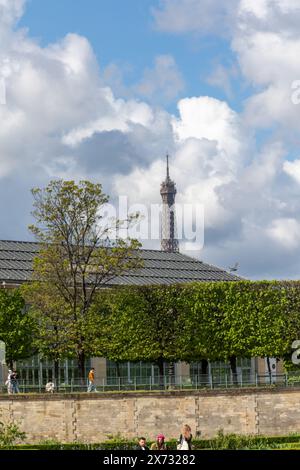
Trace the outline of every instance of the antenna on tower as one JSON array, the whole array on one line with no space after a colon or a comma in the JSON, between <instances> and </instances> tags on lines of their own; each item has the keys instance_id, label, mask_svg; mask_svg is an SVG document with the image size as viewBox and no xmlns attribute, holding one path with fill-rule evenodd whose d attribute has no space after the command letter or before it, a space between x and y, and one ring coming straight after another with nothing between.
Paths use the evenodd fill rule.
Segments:
<instances>
[{"instance_id":1,"label":"antenna on tower","mask_svg":"<svg viewBox=\"0 0 300 470\"><path fill-rule=\"evenodd\" d=\"M170 178L169 173L169 155L167 151L166 155L167 169L167 180L171 179Z\"/></svg>"}]
</instances>

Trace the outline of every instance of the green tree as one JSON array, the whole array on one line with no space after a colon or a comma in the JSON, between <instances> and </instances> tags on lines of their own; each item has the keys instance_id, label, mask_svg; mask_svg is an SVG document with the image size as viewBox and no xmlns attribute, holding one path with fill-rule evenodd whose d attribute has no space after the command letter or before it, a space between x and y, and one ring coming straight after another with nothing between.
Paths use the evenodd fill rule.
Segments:
<instances>
[{"instance_id":1,"label":"green tree","mask_svg":"<svg viewBox=\"0 0 300 470\"><path fill-rule=\"evenodd\" d=\"M7 364L11 369L13 366L13 362L19 360L28 358L33 354L32 335L34 327L34 321L28 314L28 310L26 309L24 300L19 290L15 289L8 290L3 288L0 292L0 340L4 342L6 347L6 360Z\"/></svg>"},{"instance_id":2,"label":"green tree","mask_svg":"<svg viewBox=\"0 0 300 470\"><path fill-rule=\"evenodd\" d=\"M285 315L286 311L286 293L277 282L261 281L257 282L244 281L236 283L231 283L227 286L225 299L226 309L223 325L224 333L224 350L229 358L234 374L236 380L236 357L249 357L261 356L265 357L274 356L276 357L282 354L286 346L284 338L284 325L287 323Z\"/></svg>"},{"instance_id":3,"label":"green tree","mask_svg":"<svg viewBox=\"0 0 300 470\"><path fill-rule=\"evenodd\" d=\"M291 370L299 369L299 365L294 364L292 361L292 353L293 355L292 343L296 340L300 339L300 281L280 281L279 285L284 293L285 291L286 301L286 307L284 310L284 318L282 319L281 338L283 345L279 355L283 357L286 369Z\"/></svg>"},{"instance_id":4,"label":"green tree","mask_svg":"<svg viewBox=\"0 0 300 470\"><path fill-rule=\"evenodd\" d=\"M34 281L33 283L21 285L21 292L25 299L29 304L34 298L34 301L29 309L29 313L34 323L35 327L32 332L32 344L34 348L39 354L41 358L47 358L53 361L54 365L54 377L57 382L59 378L59 362L65 358L74 356L74 351L76 347L76 325L73 320L73 316L69 304L66 303L62 297L57 296L56 290L51 283Z\"/></svg>"},{"instance_id":5,"label":"green tree","mask_svg":"<svg viewBox=\"0 0 300 470\"><path fill-rule=\"evenodd\" d=\"M129 216L127 220L109 220L104 217L105 207L109 199L103 192L100 184L94 184L88 181L82 181L77 184L73 181L54 180L44 189L33 189L35 224L30 227L40 246L40 251L34 262L34 284L27 286L26 297L36 314L40 316L44 332L39 338L41 351L49 351L52 344L57 344L57 330L62 322L65 330L63 339L61 333L57 349L58 355L65 354L69 346L69 353L77 357L80 376L83 381L85 359L93 348L92 344L86 341L86 321L97 290L109 284L118 276L130 269L142 266L138 250L140 244L134 239L116 237L115 241L111 239L112 233L137 222L137 215ZM88 341L92 341L91 334Z\"/></svg>"},{"instance_id":6,"label":"green tree","mask_svg":"<svg viewBox=\"0 0 300 470\"><path fill-rule=\"evenodd\" d=\"M190 360L208 359L212 361L219 360L224 360L230 363L234 381L237 381L236 357L273 356L277 357L281 356L289 350L291 342L289 331L287 289L277 282L258 282L242 281L240 282L227 282L195 283L184 288L182 305L185 310L186 321L184 322L186 334L181 341L190 343ZM294 322L294 330L297 329L297 315L295 307L296 298L292 294L289 286L290 308L290 317Z\"/></svg>"},{"instance_id":7,"label":"green tree","mask_svg":"<svg viewBox=\"0 0 300 470\"><path fill-rule=\"evenodd\" d=\"M164 375L163 364L165 360L171 362L179 360L181 356L180 345L180 336L182 332L181 312L177 307L177 286L147 286L143 287L129 287L119 288L107 294L104 300L102 292L93 306L93 318L97 313L101 326L96 330L104 332L104 336L99 337L97 355L101 354L113 361L137 361L142 360L156 363L159 367L160 377Z\"/></svg>"},{"instance_id":8,"label":"green tree","mask_svg":"<svg viewBox=\"0 0 300 470\"><path fill-rule=\"evenodd\" d=\"M184 311L184 327L185 335L182 337L183 345L181 349L184 351L184 358L190 362L205 359L214 360L221 359L224 353L224 336L223 323L225 310L224 305L226 283L212 283L194 283L185 286L182 295L181 305Z\"/></svg>"},{"instance_id":9,"label":"green tree","mask_svg":"<svg viewBox=\"0 0 300 470\"><path fill-rule=\"evenodd\" d=\"M285 332L288 325L287 308L287 291L277 282L258 282L242 281L233 283L224 282L196 283L179 286L156 287L158 286L120 288L115 291L101 293L94 305L91 318L94 324L99 323L97 330L102 332L95 343L97 355L103 355L116 362L121 361L147 360L158 364L162 375L164 361L183 360L189 362L208 361L223 360L230 363L234 382L237 382L237 357L272 356L282 356L290 347L292 334ZM300 324L296 322L292 307L290 307L290 317L294 322L294 331ZM290 304L296 300L290 292Z\"/></svg>"}]
</instances>

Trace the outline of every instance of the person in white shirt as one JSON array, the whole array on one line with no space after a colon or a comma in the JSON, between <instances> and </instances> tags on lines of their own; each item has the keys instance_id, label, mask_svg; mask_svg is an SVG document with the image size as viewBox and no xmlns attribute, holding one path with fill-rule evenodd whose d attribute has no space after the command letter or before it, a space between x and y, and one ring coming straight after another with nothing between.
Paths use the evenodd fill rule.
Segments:
<instances>
[{"instance_id":1,"label":"person in white shirt","mask_svg":"<svg viewBox=\"0 0 300 470\"><path fill-rule=\"evenodd\" d=\"M7 387L7 392L8 394L12 394L13 393L13 389L12 380L11 380L13 372L12 370L8 370L8 376L6 381L5 384Z\"/></svg>"},{"instance_id":2,"label":"person in white shirt","mask_svg":"<svg viewBox=\"0 0 300 470\"><path fill-rule=\"evenodd\" d=\"M46 384L45 388L46 392L50 393L54 393L55 386L53 382L51 381L50 381Z\"/></svg>"},{"instance_id":3,"label":"person in white shirt","mask_svg":"<svg viewBox=\"0 0 300 470\"><path fill-rule=\"evenodd\" d=\"M192 437L191 428L189 425L185 424L182 429L182 433L181 433L179 438L177 442L177 450L192 450L192 443L191 445Z\"/></svg>"}]
</instances>

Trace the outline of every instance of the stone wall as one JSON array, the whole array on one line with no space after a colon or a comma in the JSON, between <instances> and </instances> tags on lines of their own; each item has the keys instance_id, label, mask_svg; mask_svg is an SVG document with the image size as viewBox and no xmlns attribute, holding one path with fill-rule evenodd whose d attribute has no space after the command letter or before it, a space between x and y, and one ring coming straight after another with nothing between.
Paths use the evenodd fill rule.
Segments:
<instances>
[{"instance_id":1,"label":"stone wall","mask_svg":"<svg viewBox=\"0 0 300 470\"><path fill-rule=\"evenodd\" d=\"M151 440L158 432L162 432L169 438L178 437L182 424L187 423L191 425L194 437L201 431L201 437L205 438L214 437L220 428L226 433L276 435L284 435L294 432L300 432L300 389L271 390L267 389L242 390L183 392L178 391L142 393L53 395L36 395L0 396L0 420L7 422L13 420L19 424L21 429L27 433L27 442L36 442L47 439L53 439L63 442L100 442L106 439L107 435L119 433L123 436L134 438L139 435L144 435Z\"/></svg>"}]
</instances>

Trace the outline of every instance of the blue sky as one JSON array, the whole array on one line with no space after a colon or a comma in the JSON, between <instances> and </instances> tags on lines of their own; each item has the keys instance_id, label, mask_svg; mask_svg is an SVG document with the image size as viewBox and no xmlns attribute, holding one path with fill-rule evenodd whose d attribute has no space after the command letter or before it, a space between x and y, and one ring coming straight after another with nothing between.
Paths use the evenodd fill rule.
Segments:
<instances>
[{"instance_id":1,"label":"blue sky","mask_svg":"<svg viewBox=\"0 0 300 470\"><path fill-rule=\"evenodd\" d=\"M177 203L182 204L198 204L204 208L204 247L181 244L181 251L210 263L226 267L239 263L239 274L252 279L299 278L300 254L300 103L292 97L295 83L300 79L300 0L129 0L0 0L0 239L31 239L27 226L31 221L32 199L30 193L32 186L45 187L53 178L88 179L102 183L105 191L116 201L119 196L127 196L130 204L160 203L159 187L165 172L164 158L167 148L171 155L171 174L177 185ZM150 240L150 247L159 248L159 241Z\"/></svg>"},{"instance_id":2,"label":"blue sky","mask_svg":"<svg viewBox=\"0 0 300 470\"><path fill-rule=\"evenodd\" d=\"M221 64L226 67L237 66L235 57L231 50L229 38L221 38L213 34L200 37L196 34L185 36L161 32L157 29L151 12L161 4L158 0L42 0L29 0L25 13L19 24L29 29L30 35L38 39L39 43L45 46L61 39L69 32L73 32L88 38L97 56L99 64L102 69L112 63L116 64L122 69L125 84L129 86L141 79L144 70L148 67L152 67L154 59L157 55L171 54L174 58L183 77L185 84L185 89L178 96L212 95L219 99L228 99L232 107L238 110L242 108L242 100L249 95L249 84L240 81L240 77L233 78L234 94L228 97L220 87L210 85L207 79L217 65ZM168 111L176 112L176 100L167 104Z\"/></svg>"}]
</instances>

